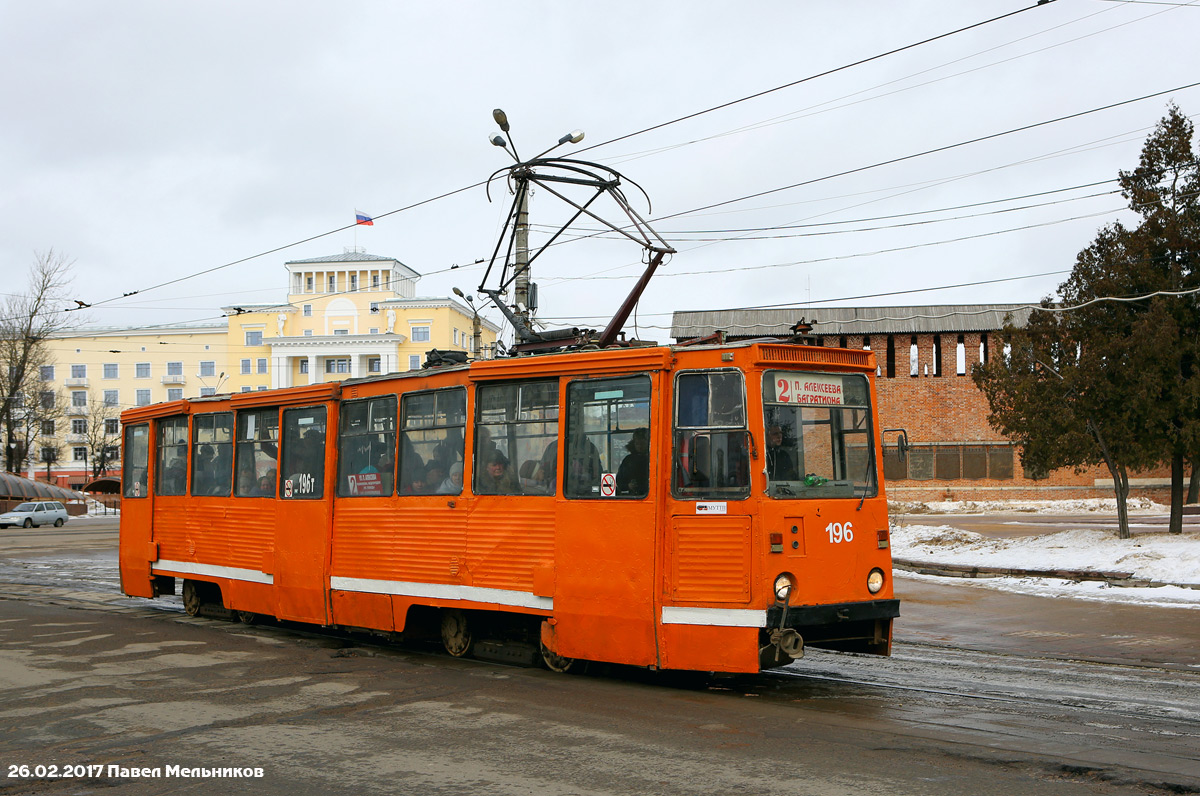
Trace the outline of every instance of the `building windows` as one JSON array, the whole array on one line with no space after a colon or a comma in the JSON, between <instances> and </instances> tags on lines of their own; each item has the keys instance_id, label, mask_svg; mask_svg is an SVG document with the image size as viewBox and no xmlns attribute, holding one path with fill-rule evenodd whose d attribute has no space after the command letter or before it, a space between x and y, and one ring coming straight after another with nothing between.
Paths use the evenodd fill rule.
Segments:
<instances>
[{"instance_id":1,"label":"building windows","mask_svg":"<svg viewBox=\"0 0 1200 796\"><path fill-rule=\"evenodd\" d=\"M409 355L409 370L419 370L421 365L419 355Z\"/></svg>"},{"instance_id":2,"label":"building windows","mask_svg":"<svg viewBox=\"0 0 1200 796\"><path fill-rule=\"evenodd\" d=\"M336 292L336 275L328 275L328 292L332 293Z\"/></svg>"},{"instance_id":3,"label":"building windows","mask_svg":"<svg viewBox=\"0 0 1200 796\"><path fill-rule=\"evenodd\" d=\"M118 405L118 390L104 390L103 395L103 405L112 407Z\"/></svg>"},{"instance_id":4,"label":"building windows","mask_svg":"<svg viewBox=\"0 0 1200 796\"><path fill-rule=\"evenodd\" d=\"M325 360L325 372L329 374L336 373L350 373L350 360L347 358L329 358Z\"/></svg>"},{"instance_id":5,"label":"building windows","mask_svg":"<svg viewBox=\"0 0 1200 796\"><path fill-rule=\"evenodd\" d=\"M40 431L43 436L55 436L55 420L43 420L40 425Z\"/></svg>"},{"instance_id":6,"label":"building windows","mask_svg":"<svg viewBox=\"0 0 1200 796\"><path fill-rule=\"evenodd\" d=\"M305 317L312 317L312 308L313 308L311 304L304 304L302 310L302 315Z\"/></svg>"},{"instance_id":7,"label":"building windows","mask_svg":"<svg viewBox=\"0 0 1200 796\"><path fill-rule=\"evenodd\" d=\"M72 391L71 398L72 407L77 408L86 408L87 404L87 391Z\"/></svg>"},{"instance_id":8,"label":"building windows","mask_svg":"<svg viewBox=\"0 0 1200 796\"><path fill-rule=\"evenodd\" d=\"M263 333L261 330L245 330L245 345L248 347L256 347L262 345Z\"/></svg>"},{"instance_id":9,"label":"building windows","mask_svg":"<svg viewBox=\"0 0 1200 796\"><path fill-rule=\"evenodd\" d=\"M344 328L340 329L334 329L332 333L336 336L343 336L349 334L349 330Z\"/></svg>"},{"instance_id":10,"label":"building windows","mask_svg":"<svg viewBox=\"0 0 1200 796\"><path fill-rule=\"evenodd\" d=\"M372 336L378 334L378 328L376 327L370 327L369 332Z\"/></svg>"},{"instance_id":11,"label":"building windows","mask_svg":"<svg viewBox=\"0 0 1200 796\"><path fill-rule=\"evenodd\" d=\"M305 292L310 293L314 292L314 278L311 276L305 276Z\"/></svg>"},{"instance_id":12,"label":"building windows","mask_svg":"<svg viewBox=\"0 0 1200 796\"><path fill-rule=\"evenodd\" d=\"M87 447L73 447L72 449L73 461L87 461Z\"/></svg>"},{"instance_id":13,"label":"building windows","mask_svg":"<svg viewBox=\"0 0 1200 796\"><path fill-rule=\"evenodd\" d=\"M183 362L168 362L167 365L166 372L168 376L183 376Z\"/></svg>"},{"instance_id":14,"label":"building windows","mask_svg":"<svg viewBox=\"0 0 1200 796\"><path fill-rule=\"evenodd\" d=\"M956 347L956 375L966 375L966 360L964 335L958 335Z\"/></svg>"},{"instance_id":15,"label":"building windows","mask_svg":"<svg viewBox=\"0 0 1200 796\"><path fill-rule=\"evenodd\" d=\"M79 379L86 378L87 374L87 366L84 364L73 364L71 367L71 379Z\"/></svg>"},{"instance_id":16,"label":"building windows","mask_svg":"<svg viewBox=\"0 0 1200 796\"><path fill-rule=\"evenodd\" d=\"M208 396L215 395L216 391L216 387L202 387L200 391L200 396Z\"/></svg>"},{"instance_id":17,"label":"building windows","mask_svg":"<svg viewBox=\"0 0 1200 796\"><path fill-rule=\"evenodd\" d=\"M246 375L251 374L251 360L247 358L248 359L242 359L240 364L241 366L241 374Z\"/></svg>"},{"instance_id":18,"label":"building windows","mask_svg":"<svg viewBox=\"0 0 1200 796\"><path fill-rule=\"evenodd\" d=\"M168 401L178 401L183 399L183 388L168 388L167 393L167 397Z\"/></svg>"},{"instance_id":19,"label":"building windows","mask_svg":"<svg viewBox=\"0 0 1200 796\"><path fill-rule=\"evenodd\" d=\"M135 368L135 378L150 378L151 374L151 363L144 362L142 363L136 363Z\"/></svg>"},{"instance_id":20,"label":"building windows","mask_svg":"<svg viewBox=\"0 0 1200 796\"><path fill-rule=\"evenodd\" d=\"M211 377L216 375L215 365L215 361L201 361L199 364L199 376L204 377Z\"/></svg>"},{"instance_id":21,"label":"building windows","mask_svg":"<svg viewBox=\"0 0 1200 796\"><path fill-rule=\"evenodd\" d=\"M431 326L412 326L410 338L411 338L412 342L428 342L431 338Z\"/></svg>"},{"instance_id":22,"label":"building windows","mask_svg":"<svg viewBox=\"0 0 1200 796\"><path fill-rule=\"evenodd\" d=\"M55 369L53 365L40 366L40 379L43 381L53 381L55 378Z\"/></svg>"},{"instance_id":23,"label":"building windows","mask_svg":"<svg viewBox=\"0 0 1200 796\"><path fill-rule=\"evenodd\" d=\"M459 330L454 327L452 337L454 347L459 345Z\"/></svg>"},{"instance_id":24,"label":"building windows","mask_svg":"<svg viewBox=\"0 0 1200 796\"><path fill-rule=\"evenodd\" d=\"M119 420L116 418L109 418L104 420L104 434L111 436L115 436L119 434Z\"/></svg>"},{"instance_id":25,"label":"building windows","mask_svg":"<svg viewBox=\"0 0 1200 796\"><path fill-rule=\"evenodd\" d=\"M253 391L253 388L249 386L242 386L240 390L243 393L247 393Z\"/></svg>"},{"instance_id":26,"label":"building windows","mask_svg":"<svg viewBox=\"0 0 1200 796\"><path fill-rule=\"evenodd\" d=\"M140 389L136 391L135 402L137 406L148 406L151 402L151 391L148 389Z\"/></svg>"},{"instance_id":27,"label":"building windows","mask_svg":"<svg viewBox=\"0 0 1200 796\"><path fill-rule=\"evenodd\" d=\"M307 374L309 371L309 363L307 359L301 359L299 362L299 374Z\"/></svg>"},{"instance_id":28,"label":"building windows","mask_svg":"<svg viewBox=\"0 0 1200 796\"><path fill-rule=\"evenodd\" d=\"M119 378L119 367L117 363L105 363L103 366L103 379L115 379Z\"/></svg>"},{"instance_id":29,"label":"building windows","mask_svg":"<svg viewBox=\"0 0 1200 796\"><path fill-rule=\"evenodd\" d=\"M87 418L73 418L71 421L71 433L75 435L85 435L87 432Z\"/></svg>"},{"instance_id":30,"label":"building windows","mask_svg":"<svg viewBox=\"0 0 1200 796\"><path fill-rule=\"evenodd\" d=\"M358 274L349 274L349 290L352 292L358 290Z\"/></svg>"},{"instance_id":31,"label":"building windows","mask_svg":"<svg viewBox=\"0 0 1200 796\"><path fill-rule=\"evenodd\" d=\"M268 374L268 360L265 358L257 358L257 374Z\"/></svg>"},{"instance_id":32,"label":"building windows","mask_svg":"<svg viewBox=\"0 0 1200 796\"><path fill-rule=\"evenodd\" d=\"M314 336L313 335L313 330L311 329L307 329L303 330L303 336L308 337Z\"/></svg>"},{"instance_id":33,"label":"building windows","mask_svg":"<svg viewBox=\"0 0 1200 796\"><path fill-rule=\"evenodd\" d=\"M51 410L55 408L56 398L54 391L41 391L39 394L39 404L42 410Z\"/></svg>"},{"instance_id":34,"label":"building windows","mask_svg":"<svg viewBox=\"0 0 1200 796\"><path fill-rule=\"evenodd\" d=\"M381 373L381 357L372 357L367 359L367 369L369 373Z\"/></svg>"},{"instance_id":35,"label":"building windows","mask_svg":"<svg viewBox=\"0 0 1200 796\"><path fill-rule=\"evenodd\" d=\"M916 445L909 450L906 458L901 460L894 449L884 449L884 480L936 480L940 481L963 480L1009 480L1013 478L1014 463L1013 446L1006 443L957 443L951 444Z\"/></svg>"}]
</instances>

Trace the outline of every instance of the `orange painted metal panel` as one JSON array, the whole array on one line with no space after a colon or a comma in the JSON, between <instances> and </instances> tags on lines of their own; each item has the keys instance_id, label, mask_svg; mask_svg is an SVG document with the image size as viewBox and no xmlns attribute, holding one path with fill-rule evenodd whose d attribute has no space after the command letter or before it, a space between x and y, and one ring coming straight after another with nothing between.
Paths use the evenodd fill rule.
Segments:
<instances>
[{"instance_id":1,"label":"orange painted metal panel","mask_svg":"<svg viewBox=\"0 0 1200 796\"><path fill-rule=\"evenodd\" d=\"M730 671L751 672L759 670L758 649L758 630L754 628L722 627L698 625L667 624L661 627L662 668L703 671Z\"/></svg>"},{"instance_id":2,"label":"orange painted metal panel","mask_svg":"<svg viewBox=\"0 0 1200 796\"><path fill-rule=\"evenodd\" d=\"M751 560L751 517L730 515L703 516L672 516L667 549L670 576L666 595L672 603L745 604L750 600Z\"/></svg>"}]
</instances>

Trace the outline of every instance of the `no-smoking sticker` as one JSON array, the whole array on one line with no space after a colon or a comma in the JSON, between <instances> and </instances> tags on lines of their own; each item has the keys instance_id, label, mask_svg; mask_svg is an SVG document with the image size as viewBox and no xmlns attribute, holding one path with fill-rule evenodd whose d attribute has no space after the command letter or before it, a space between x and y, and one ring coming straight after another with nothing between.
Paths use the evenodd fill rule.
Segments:
<instances>
[{"instance_id":1,"label":"no-smoking sticker","mask_svg":"<svg viewBox=\"0 0 1200 796\"><path fill-rule=\"evenodd\" d=\"M602 497L611 497L615 495L616 491L616 476L612 473L604 473L601 478L600 493Z\"/></svg>"}]
</instances>

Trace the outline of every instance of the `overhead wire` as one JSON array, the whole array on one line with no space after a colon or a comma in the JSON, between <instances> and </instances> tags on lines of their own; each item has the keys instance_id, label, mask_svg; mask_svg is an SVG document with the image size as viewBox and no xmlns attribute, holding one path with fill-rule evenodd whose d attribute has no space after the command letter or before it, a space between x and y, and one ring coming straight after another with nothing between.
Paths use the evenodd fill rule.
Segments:
<instances>
[{"instance_id":1,"label":"overhead wire","mask_svg":"<svg viewBox=\"0 0 1200 796\"><path fill-rule=\"evenodd\" d=\"M577 150L580 153L625 140L743 103L858 66L1019 15L1054 1L1040 0L1035 4L930 37L770 88L747 95ZM326 237L356 227L357 223L349 224L215 266L109 298L90 302L91 306L106 305L128 297L202 276ZM487 181L482 180L373 217L378 220L485 185Z\"/></svg>"}]
</instances>

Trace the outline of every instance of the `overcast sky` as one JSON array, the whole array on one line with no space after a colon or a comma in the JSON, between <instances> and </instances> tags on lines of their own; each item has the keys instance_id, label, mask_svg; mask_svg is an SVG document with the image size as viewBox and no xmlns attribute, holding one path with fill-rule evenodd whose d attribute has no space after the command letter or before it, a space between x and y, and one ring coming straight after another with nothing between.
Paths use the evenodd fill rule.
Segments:
<instances>
[{"instance_id":1,"label":"overcast sky","mask_svg":"<svg viewBox=\"0 0 1200 796\"><path fill-rule=\"evenodd\" d=\"M1067 270L1101 225L1124 216L1113 178L1136 165L1141 144L1172 100L1189 116L1200 113L1200 88L1191 88L964 146L953 145L1200 81L1200 5L1095 0L940 2L649 2L561 3L73 2L0 0L3 189L0 193L0 292L21 285L35 252L52 248L76 261L72 296L96 305L87 318L95 326L217 319L223 306L284 300L286 261L340 253L351 245L400 260L423 275L418 294L445 297L455 285L471 293L484 275L475 260L490 257L509 199L498 182L490 204L482 186L402 212L392 212L479 182L511 160L488 142L494 107L506 109L519 153L532 156L575 127L587 131L584 143L559 149L562 155L1029 6L1023 13L579 154L617 169L648 192L653 212L632 188L628 195L677 250L647 291L637 314L641 336L666 340L670 312L795 302L798 316L820 316L819 301ZM590 239L550 249L533 267L547 323L602 327L640 272L641 250L629 242ZM839 301L843 305L1024 302L1053 293L1063 274L975 287ZM565 215L558 199L539 191L531 202L531 222L549 225ZM154 286L313 237L304 243L167 286ZM348 229L356 209L381 217L374 226ZM699 208L798 183L806 184L699 212Z\"/></svg>"}]
</instances>

